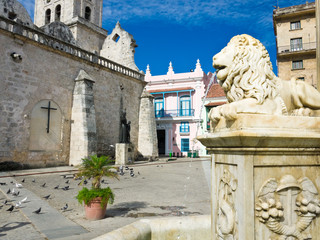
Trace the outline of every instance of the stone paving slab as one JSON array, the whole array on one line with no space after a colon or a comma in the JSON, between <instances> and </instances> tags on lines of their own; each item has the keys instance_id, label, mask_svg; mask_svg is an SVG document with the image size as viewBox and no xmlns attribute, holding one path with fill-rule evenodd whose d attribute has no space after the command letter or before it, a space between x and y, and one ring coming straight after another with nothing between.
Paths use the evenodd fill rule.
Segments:
<instances>
[{"instance_id":1,"label":"stone paving slab","mask_svg":"<svg viewBox=\"0 0 320 240\"><path fill-rule=\"evenodd\" d=\"M16 188L15 185L10 183L11 182L17 183L15 179L10 177L0 179L8 183L8 185L0 185L0 189L6 197L8 199L14 204L26 197L27 197L27 201L21 205L19 209L32 223L36 229L50 239L54 239L87 233L88 231L82 227L63 216L60 212L49 205L45 200L40 198L32 192L24 188ZM9 188L20 192L16 198L10 194L6 194ZM41 207L41 212L37 214L33 212Z\"/></svg>"},{"instance_id":2,"label":"stone paving slab","mask_svg":"<svg viewBox=\"0 0 320 240\"><path fill-rule=\"evenodd\" d=\"M1 232L1 227L5 226L5 222L0 220L0 239L9 240L42 240L46 239L65 240L89 240L142 219L154 219L162 217L205 215L210 214L210 190L209 185L211 164L209 159L198 159L178 158L177 160L168 162L164 158L156 162L146 163L137 162L129 167L134 169L135 176L131 178L129 170L125 171L125 176L119 176L121 180L106 178L103 187L110 186L115 195L115 201L113 205L108 205L106 217L98 221L90 221L85 219L83 206L79 204L75 198L76 194L83 187L78 185L79 181L69 178L70 191L63 191L62 187L66 185L66 179L62 176L66 174L71 176L76 169L72 167L64 167L40 169L25 170L0 173L0 182L8 182L7 186L1 186L0 197L0 206L5 198L1 195L17 200L22 199L24 195L30 192L29 202L25 206L11 214L5 211L7 207L0 210L1 216L11 217L8 222L21 224L16 228L3 228L6 230ZM11 185L9 179L20 183L25 178L21 192L22 196L17 198L4 194ZM80 231L65 227L62 223L58 228L56 216L61 216L82 229ZM43 214L37 215L31 212L37 209L39 204L43 204ZM64 212L60 210L68 202L69 210ZM47 194L52 194L48 201L41 198ZM45 188L38 187L45 182L47 183ZM53 188L59 184L59 189ZM57 215L51 216L52 211ZM6 176L15 176L10 179ZM87 187L91 187L89 182ZM74 231L74 235L69 235ZM35 205L31 206L32 201Z\"/></svg>"}]
</instances>

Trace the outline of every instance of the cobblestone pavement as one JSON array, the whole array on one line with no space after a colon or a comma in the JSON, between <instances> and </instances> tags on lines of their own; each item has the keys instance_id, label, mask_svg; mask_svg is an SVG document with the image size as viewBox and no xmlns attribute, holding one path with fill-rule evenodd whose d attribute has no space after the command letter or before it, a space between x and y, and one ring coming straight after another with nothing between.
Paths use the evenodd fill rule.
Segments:
<instances>
[{"instance_id":1,"label":"cobblestone pavement","mask_svg":"<svg viewBox=\"0 0 320 240\"><path fill-rule=\"evenodd\" d=\"M73 179L72 175L76 169L71 167L64 167L5 172L0 172L0 183L6 183L6 185L0 185L0 215L0 239L16 240L61 239L90 239L144 218L197 215L210 215L210 192L209 187L210 163L209 159L196 159L181 158L168 162L164 159L150 163L139 162L129 167L134 169L135 177L130 177L130 171L125 171L124 176L120 176L120 180L105 178L102 186L110 186L115 195L114 205L108 205L105 219L97 221L89 221L84 218L84 207L75 200L76 193L83 187L78 185L79 181ZM27 201L11 212L7 211L11 205L14 205L27 196ZM7 193L9 188L20 192L17 198ZM67 203L69 207L66 212L60 209ZM16 188L15 182L22 184L23 188ZM32 213L41 207L41 214ZM64 186L69 186L69 190L62 190ZM48 200L42 198L50 194ZM54 189L57 185L59 189ZM8 203L4 204L5 199ZM86 185L90 186L90 182Z\"/></svg>"}]
</instances>

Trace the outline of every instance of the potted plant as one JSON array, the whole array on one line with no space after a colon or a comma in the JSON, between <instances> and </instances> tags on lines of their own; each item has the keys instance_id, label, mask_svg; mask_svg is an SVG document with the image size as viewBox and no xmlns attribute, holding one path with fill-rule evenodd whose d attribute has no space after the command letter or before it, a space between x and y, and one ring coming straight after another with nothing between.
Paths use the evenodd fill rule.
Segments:
<instances>
[{"instance_id":1,"label":"potted plant","mask_svg":"<svg viewBox=\"0 0 320 240\"><path fill-rule=\"evenodd\" d=\"M118 178L117 172L110 170L115 168L111 166L112 159L111 161L108 156L100 156L94 155L87 158L82 159L82 163L79 167L79 172L77 173L77 177L82 177L82 181L79 183L81 184L90 179L92 179L92 185L91 190L85 187L77 193L79 194L76 197L81 204L83 203L85 207L86 218L90 220L98 220L104 218L106 211L107 203L113 204L114 199L114 195L110 187L105 188L101 188L101 181L104 176Z\"/></svg>"}]
</instances>

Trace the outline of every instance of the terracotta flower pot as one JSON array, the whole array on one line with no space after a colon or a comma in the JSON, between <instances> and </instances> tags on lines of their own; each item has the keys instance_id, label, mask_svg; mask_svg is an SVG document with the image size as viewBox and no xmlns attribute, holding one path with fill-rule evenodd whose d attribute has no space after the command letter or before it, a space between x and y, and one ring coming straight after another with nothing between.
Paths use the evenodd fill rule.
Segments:
<instances>
[{"instance_id":1,"label":"terracotta flower pot","mask_svg":"<svg viewBox=\"0 0 320 240\"><path fill-rule=\"evenodd\" d=\"M84 204L85 208L85 214L87 219L90 220L99 220L104 218L105 217L107 204L104 205L106 206L101 207L101 198L97 198L93 200L88 204L89 205Z\"/></svg>"}]
</instances>

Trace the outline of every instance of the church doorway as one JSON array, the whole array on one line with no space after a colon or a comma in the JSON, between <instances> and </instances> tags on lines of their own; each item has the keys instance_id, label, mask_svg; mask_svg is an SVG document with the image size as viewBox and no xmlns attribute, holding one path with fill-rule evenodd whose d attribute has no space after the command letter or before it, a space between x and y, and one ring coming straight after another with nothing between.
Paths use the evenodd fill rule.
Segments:
<instances>
[{"instance_id":1,"label":"church doorway","mask_svg":"<svg viewBox=\"0 0 320 240\"><path fill-rule=\"evenodd\" d=\"M158 147L159 155L165 155L165 148L166 144L165 139L166 133L165 135L165 130L157 130Z\"/></svg>"}]
</instances>

